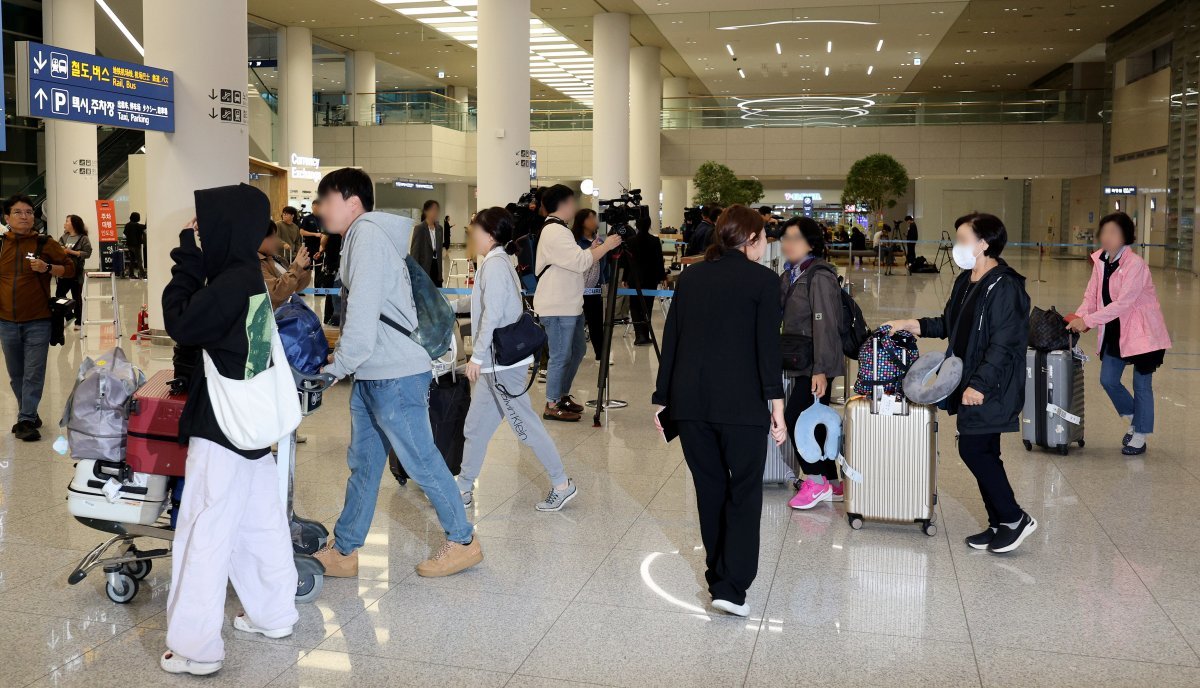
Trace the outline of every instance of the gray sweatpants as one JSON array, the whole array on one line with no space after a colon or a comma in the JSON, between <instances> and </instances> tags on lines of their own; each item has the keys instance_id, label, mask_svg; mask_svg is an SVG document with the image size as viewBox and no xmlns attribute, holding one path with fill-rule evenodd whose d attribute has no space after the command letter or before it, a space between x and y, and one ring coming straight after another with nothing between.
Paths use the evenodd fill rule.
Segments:
<instances>
[{"instance_id":1,"label":"gray sweatpants","mask_svg":"<svg viewBox=\"0 0 1200 688\"><path fill-rule=\"evenodd\" d=\"M502 420L506 420L519 440L531 448L549 475L552 486L566 483L567 477L559 452L541 420L532 408L529 392L517 397L508 397L495 387L497 382L513 393L520 392L527 383L529 368L521 367L493 373L482 373L474 387L464 429L465 441L464 455L460 473L457 479L460 491L470 491L482 468L488 444Z\"/></svg>"}]
</instances>

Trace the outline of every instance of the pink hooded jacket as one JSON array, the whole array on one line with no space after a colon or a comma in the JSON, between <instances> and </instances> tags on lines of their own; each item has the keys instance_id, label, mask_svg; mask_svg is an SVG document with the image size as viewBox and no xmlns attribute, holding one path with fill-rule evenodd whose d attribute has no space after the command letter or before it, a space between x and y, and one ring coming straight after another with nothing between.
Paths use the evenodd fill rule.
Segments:
<instances>
[{"instance_id":1,"label":"pink hooded jacket","mask_svg":"<svg viewBox=\"0 0 1200 688\"><path fill-rule=\"evenodd\" d=\"M1127 246L1119 258L1120 265L1110 278L1109 288L1112 301L1108 306L1103 306L1102 295L1104 272L1103 249L1092 253L1093 271L1082 302L1076 311L1089 328L1100 328L1097 342L1103 342L1104 324L1119 318L1121 322L1119 346L1121 355L1126 357L1172 347L1149 268L1144 259Z\"/></svg>"}]
</instances>

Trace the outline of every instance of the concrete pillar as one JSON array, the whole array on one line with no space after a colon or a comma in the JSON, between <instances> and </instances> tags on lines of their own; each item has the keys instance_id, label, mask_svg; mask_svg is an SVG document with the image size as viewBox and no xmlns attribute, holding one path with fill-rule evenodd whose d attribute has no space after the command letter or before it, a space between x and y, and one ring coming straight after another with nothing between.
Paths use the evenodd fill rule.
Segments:
<instances>
[{"instance_id":1,"label":"concrete pillar","mask_svg":"<svg viewBox=\"0 0 1200 688\"><path fill-rule=\"evenodd\" d=\"M374 105L376 98L376 64L374 51L351 51L346 54L345 62L346 66L345 73L346 92L348 96L348 116L351 122L361 126L374 124Z\"/></svg>"},{"instance_id":2,"label":"concrete pillar","mask_svg":"<svg viewBox=\"0 0 1200 688\"><path fill-rule=\"evenodd\" d=\"M310 158L313 154L313 71L311 30L304 27L285 26L278 30L278 48L280 81L279 98L279 119L282 131L280 158L279 164L286 168L293 167L293 157ZM317 182L307 178L297 179L289 171L288 180L288 198L291 203L303 202L310 204L315 195ZM311 165L301 165L307 170L311 170Z\"/></svg>"},{"instance_id":3,"label":"concrete pillar","mask_svg":"<svg viewBox=\"0 0 1200 688\"><path fill-rule=\"evenodd\" d=\"M468 87L464 86L451 86L446 90L450 97L454 99L456 111L456 117L451 120L457 130L466 131L469 114L469 96Z\"/></svg>"},{"instance_id":4,"label":"concrete pillar","mask_svg":"<svg viewBox=\"0 0 1200 688\"><path fill-rule=\"evenodd\" d=\"M451 243L457 245L466 243L466 231L470 215L469 204L469 195L468 184L464 182L451 182L445 184L445 189L443 209L443 214L449 216L453 226L451 230Z\"/></svg>"},{"instance_id":5,"label":"concrete pillar","mask_svg":"<svg viewBox=\"0 0 1200 688\"><path fill-rule=\"evenodd\" d=\"M684 208L692 205L687 198L687 183L685 178L676 177L662 178L663 203L662 212L663 226L670 226L678 229L682 226L684 219Z\"/></svg>"},{"instance_id":6,"label":"concrete pillar","mask_svg":"<svg viewBox=\"0 0 1200 688\"><path fill-rule=\"evenodd\" d=\"M54 237L60 236L66 214L78 214L93 231L97 225L96 202L98 193L97 128L89 124L45 119L46 199L43 209L49 234ZM44 41L48 44L89 53L95 53L95 9L92 0L49 0L43 4ZM89 270L100 265L100 251L97 245L86 266Z\"/></svg>"},{"instance_id":7,"label":"concrete pillar","mask_svg":"<svg viewBox=\"0 0 1200 688\"><path fill-rule=\"evenodd\" d=\"M669 77L663 81L663 102L662 106L665 114L665 123L668 128L686 128L690 121L688 112L682 109L690 107L689 90L689 80L685 77Z\"/></svg>"},{"instance_id":8,"label":"concrete pillar","mask_svg":"<svg viewBox=\"0 0 1200 688\"><path fill-rule=\"evenodd\" d=\"M593 17L594 89L593 143L593 180L602 200L620 196L622 187L629 187L629 139L630 16L622 13L602 13Z\"/></svg>"},{"instance_id":9,"label":"concrete pillar","mask_svg":"<svg viewBox=\"0 0 1200 688\"><path fill-rule=\"evenodd\" d=\"M477 92L479 105L477 135L478 207L502 206L514 201L529 188L528 168L516 165L519 161L518 152L530 148L529 99L530 83L529 60L529 0L488 0L478 6Z\"/></svg>"},{"instance_id":10,"label":"concrete pillar","mask_svg":"<svg viewBox=\"0 0 1200 688\"><path fill-rule=\"evenodd\" d=\"M653 228L660 228L661 154L661 128L662 82L660 72L660 48L653 46L639 46L630 51L629 140L629 173L631 188L641 188L644 205L648 206Z\"/></svg>"},{"instance_id":11,"label":"concrete pillar","mask_svg":"<svg viewBox=\"0 0 1200 688\"><path fill-rule=\"evenodd\" d=\"M186 0L142 0L146 64L174 71L175 81L176 128L174 133L147 132L146 166L148 196L142 219L148 226L148 299L151 328L162 330L161 294L170 277L170 251L179 244L179 232L195 215L194 190L248 181L248 123L236 123L210 118L210 89L234 89L244 94L246 87L247 39L247 0L209 0L203 4Z\"/></svg>"},{"instance_id":12,"label":"concrete pillar","mask_svg":"<svg viewBox=\"0 0 1200 688\"><path fill-rule=\"evenodd\" d=\"M686 189L686 205L691 206L695 205L695 198L697 191L693 178L690 177L685 179Z\"/></svg>"}]
</instances>

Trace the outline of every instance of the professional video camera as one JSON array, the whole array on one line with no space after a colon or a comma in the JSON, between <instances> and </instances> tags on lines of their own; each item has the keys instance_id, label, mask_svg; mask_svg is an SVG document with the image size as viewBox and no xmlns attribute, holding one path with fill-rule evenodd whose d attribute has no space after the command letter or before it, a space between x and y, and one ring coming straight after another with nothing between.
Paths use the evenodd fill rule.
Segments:
<instances>
[{"instance_id":1,"label":"professional video camera","mask_svg":"<svg viewBox=\"0 0 1200 688\"><path fill-rule=\"evenodd\" d=\"M640 218L649 219L649 207L641 205L642 198L640 189L634 189L625 192L618 198L599 201L600 213L600 220L608 226L611 232L616 234L624 240L628 240L636 233L636 229L629 224L634 223Z\"/></svg>"}]
</instances>

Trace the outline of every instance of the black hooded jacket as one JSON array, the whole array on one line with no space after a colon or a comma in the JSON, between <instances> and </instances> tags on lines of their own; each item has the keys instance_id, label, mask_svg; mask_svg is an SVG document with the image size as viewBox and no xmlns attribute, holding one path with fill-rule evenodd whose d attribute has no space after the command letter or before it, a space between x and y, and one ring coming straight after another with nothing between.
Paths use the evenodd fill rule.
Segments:
<instances>
[{"instance_id":1,"label":"black hooded jacket","mask_svg":"<svg viewBox=\"0 0 1200 688\"><path fill-rule=\"evenodd\" d=\"M269 448L242 451L231 444L220 429L209 401L200 350L207 351L222 376L239 380L265 369L269 356L270 319L274 318L263 280L257 252L270 216L269 200L261 191L244 184L195 191L195 202L200 247L191 228L180 231L180 246L172 250L172 278L161 295L166 331L182 347L187 347L195 358L188 386L188 400L180 421L180 442L196 437L208 440L254 460L269 453Z\"/></svg>"},{"instance_id":2,"label":"black hooded jacket","mask_svg":"<svg viewBox=\"0 0 1200 688\"><path fill-rule=\"evenodd\" d=\"M974 323L963 360L963 377L958 389L945 402L948 413L958 415L958 430L961 435L1013 432L1019 430L1019 416L1024 403L1026 350L1028 339L1030 300L1025 288L1025 279L1000 258L999 264L982 277L976 288L981 289L970 317ZM971 271L965 270L957 277L943 314L937 317L920 319L921 336L946 339L955 330L954 308L970 285ZM961 406L961 395L969 386L984 395L983 405Z\"/></svg>"}]
</instances>

